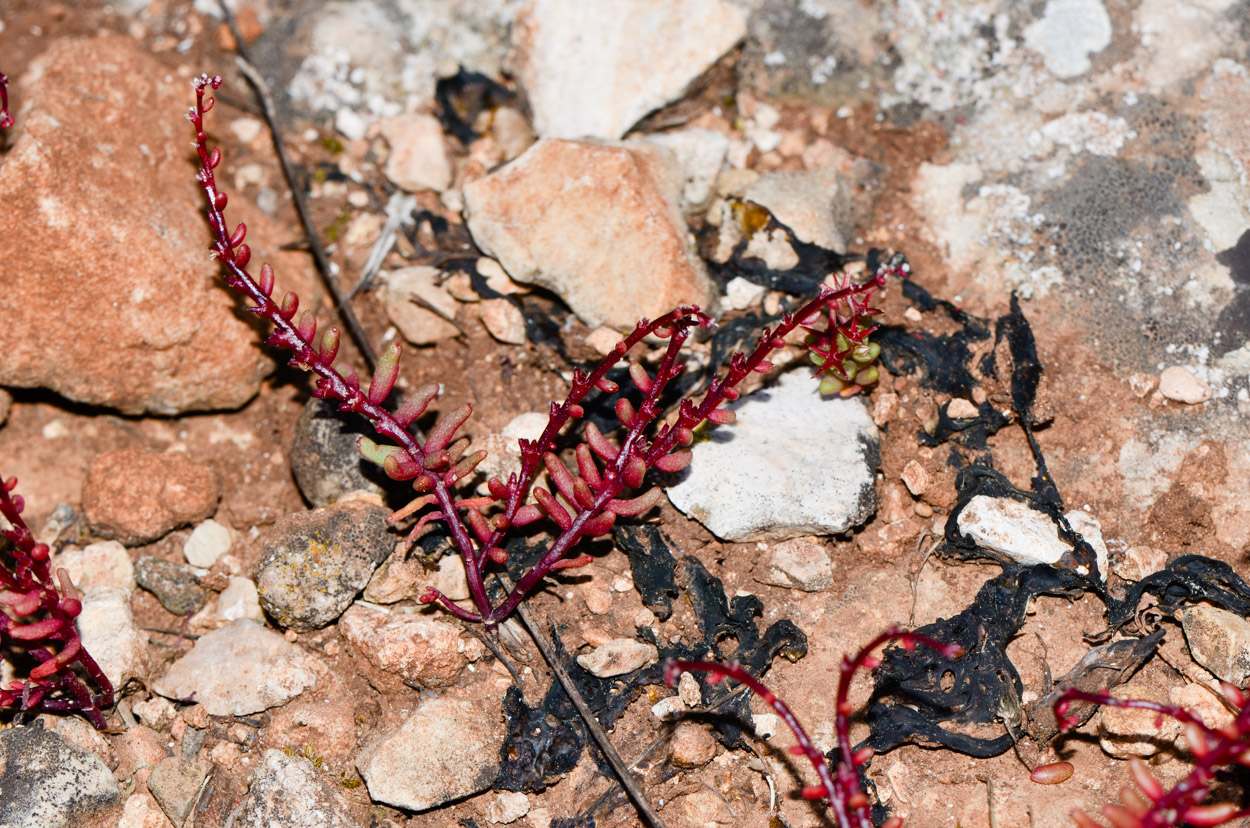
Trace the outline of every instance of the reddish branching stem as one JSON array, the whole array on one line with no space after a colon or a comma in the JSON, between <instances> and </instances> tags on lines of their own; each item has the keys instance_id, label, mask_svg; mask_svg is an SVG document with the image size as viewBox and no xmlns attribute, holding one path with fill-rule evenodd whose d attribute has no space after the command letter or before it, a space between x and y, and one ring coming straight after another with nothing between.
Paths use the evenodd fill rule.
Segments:
<instances>
[{"instance_id":1,"label":"reddish branching stem","mask_svg":"<svg viewBox=\"0 0 1250 828\"><path fill-rule=\"evenodd\" d=\"M9 112L9 104L7 87L8 83L7 77L2 73L0 73L0 130L7 129L13 126L14 120Z\"/></svg>"},{"instance_id":2,"label":"reddish branching stem","mask_svg":"<svg viewBox=\"0 0 1250 828\"><path fill-rule=\"evenodd\" d=\"M1172 789L1166 791L1142 760L1130 759L1130 773L1138 790L1126 787L1120 791L1121 805L1105 805L1101 812L1115 828L1168 828L1181 825L1214 826L1250 816L1250 810L1239 810L1233 803L1203 804L1218 770L1235 765L1250 765L1250 706L1244 693L1233 685L1221 682L1222 694L1236 713L1231 722L1219 728L1209 727L1198 713L1180 707L1144 700L1120 699L1108 694L1069 689L1056 702L1054 711L1062 729L1069 730L1076 726L1077 718L1068 714L1073 702L1088 702L1102 706L1155 711L1160 723L1164 715L1180 722L1194 758L1194 769ZM1079 828L1099 828L1098 824L1078 808L1071 814Z\"/></svg>"},{"instance_id":3,"label":"reddish branching stem","mask_svg":"<svg viewBox=\"0 0 1250 828\"><path fill-rule=\"evenodd\" d=\"M875 669L882 662L872 651L890 642L896 642L909 652L919 645L928 646L954 659L963 654L962 648L956 644L945 644L898 627L891 627L876 637L852 657L844 655L841 666L836 701L835 731L837 736L839 759L833 771L789 707L767 687L737 664L721 664L713 662L670 661L665 664L665 681L674 686L684 671L709 672L709 684L728 678L746 685L774 710L790 729L797 743L790 751L796 755L805 756L815 769L822 784L803 788L803 798L827 800L840 828L873 828L870 803L860 784L857 768L870 760L873 754L871 747L855 751L851 748L849 718L854 709L849 701L850 685L857 671ZM900 828L902 819L892 817L882 828Z\"/></svg>"},{"instance_id":4,"label":"reddish branching stem","mask_svg":"<svg viewBox=\"0 0 1250 828\"><path fill-rule=\"evenodd\" d=\"M84 647L74 625L83 605L65 569L58 569L53 580L49 545L37 542L20 515L24 508L23 497L12 493L18 481L14 477L6 482L0 477L0 515L8 524L0 532L10 545L0 556L0 646L24 650L38 664L29 670L27 679L11 681L8 687L0 688L0 706L37 711L82 711L97 729L106 728L101 710L112 705L114 692L111 683ZM96 690L92 692L75 669L81 669Z\"/></svg>"},{"instance_id":5,"label":"reddish branching stem","mask_svg":"<svg viewBox=\"0 0 1250 828\"><path fill-rule=\"evenodd\" d=\"M418 389L391 414L383 405L397 379L400 346L393 342L382 355L366 392L351 369L334 365L339 333L331 327L317 343L315 318L307 310L297 323L298 296L288 293L280 305L272 300L273 272L266 264L257 279L246 270L250 257L244 224L230 230L223 213L228 197L218 189L213 171L221 161L220 149L209 149L203 121L213 102L205 90L219 87L221 79L204 76L195 81L196 104L190 111L200 163L198 179L207 196L214 255L224 264L226 285L248 296L254 312L275 326L267 341L295 352L289 363L317 374L316 396L338 399L340 409L365 415L390 446L361 439L361 454L381 465L392 479L410 481L418 496L391 519L418 518L408 537L410 544L442 520L463 560L474 610L464 609L434 589L421 596L424 602L438 602L463 620L497 625L554 570L586 565L588 556L572 556L582 539L608 534L618 516L640 515L658 503L660 492L654 489L629 498L625 492L641 488L648 471L678 472L690 461L694 430L705 422L728 423L734 415L722 407L739 396L736 387L748 374L772 370L767 357L786 345L785 337L802 326L821 363L817 373L842 371L857 358L874 326L867 323L870 297L891 275L906 276L908 266L899 256L859 284L845 276L771 330L766 329L752 353L734 355L724 376L713 381L700 401L683 400L672 422L657 427L663 392L682 371L681 350L694 328L712 323L696 306L681 307L653 321L644 320L588 374L576 371L566 400L551 405L548 425L537 441L521 441L521 469L506 481L489 480L490 497L457 499L452 490L485 457L455 435L473 411L469 405L442 414L422 443L407 430L439 393L437 384ZM630 379L644 397L637 407L622 399L615 410L626 431L618 445L587 423L584 442L576 448L576 473L554 454L556 436L572 421L584 417L583 400L596 389L609 394L619 389L606 375L648 336L667 342L653 376L637 361L630 365ZM547 517L559 530L540 559L497 605L490 600L485 585L488 565L505 563L504 541L509 531ZM533 485L544 469L555 491Z\"/></svg>"}]
</instances>

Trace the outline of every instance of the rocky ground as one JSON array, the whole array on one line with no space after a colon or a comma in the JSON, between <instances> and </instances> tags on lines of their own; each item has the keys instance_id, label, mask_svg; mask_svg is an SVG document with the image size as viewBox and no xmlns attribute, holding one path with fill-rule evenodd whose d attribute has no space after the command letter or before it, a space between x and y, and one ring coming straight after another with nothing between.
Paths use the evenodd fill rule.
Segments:
<instances>
[{"instance_id":1,"label":"rocky ground","mask_svg":"<svg viewBox=\"0 0 1250 828\"><path fill-rule=\"evenodd\" d=\"M1099 713L1070 737L1048 742L1035 702L1088 653L1120 601L1131 615L1117 637L1165 631L1157 650L1119 692L1225 715L1210 687L1250 675L1250 624L1227 608L1133 592L1133 584L1193 552L1246 572L1250 540L1250 183L1248 6L1226 0L903 0L896 2L446 0L239 0L232 7L252 61L274 90L281 129L337 280L374 348L402 339L401 390L441 381L440 411L472 402L468 432L495 475L516 467L516 438L537 435L573 373L608 352L637 319L695 302L717 315L720 332L691 345L690 369L709 370L821 279L838 254L887 248L909 257L912 285L883 291L881 379L865 397L823 399L801 369L787 372L738 407L739 423L696 444L692 468L635 527L588 546L592 564L562 574L526 605L557 632L571 668L667 826L832 824L795 791L815 775L784 749L793 739L756 699L741 739L726 738L697 683L670 690L657 678L660 655L701 647L728 659L780 630L767 681L797 712L822 750L831 749L839 659L890 624L930 625L976 607L981 586L1021 563L1075 578L1083 558L1048 517L1021 500L1038 470L1010 390L1025 361L1000 338L1016 293L1044 371L1031 422L1055 488L1037 487L1098 555L1103 582L1032 599L1008 634L988 644L1020 678L985 717L946 724L948 731L1003 743L987 758L910 743L874 757L868 771L876 801L912 826L1049 826L1114 799L1137 755L1168 785L1190 769L1184 741L1149 718ZM0 824L30 826L636 825L640 819L554 693L549 668L515 621L499 633L519 678L450 614L414 602L429 585L465 599L463 565L433 538L405 556L384 517L407 498L354 454L354 424L323 409L218 277L183 115L200 71L226 77L209 125L232 221L246 221L253 253L328 324L333 317L266 126L215 1L7 2L0 7L0 57L17 123L0 142L0 472L19 478L29 521L84 593L83 642L122 692L102 734L74 716L8 716L0 741ZM1030 766L1062 758L1076 771L1057 788L1029 781ZM955 482L969 466L992 466L1006 481L993 493ZM518 723L529 710L534 732L555 734L541 760ZM675 556L675 592L662 589L663 548ZM878 737L871 716L859 714L852 738ZM851 700L866 705L874 684L859 677ZM365 360L344 334L344 356L363 370Z\"/></svg>"}]
</instances>

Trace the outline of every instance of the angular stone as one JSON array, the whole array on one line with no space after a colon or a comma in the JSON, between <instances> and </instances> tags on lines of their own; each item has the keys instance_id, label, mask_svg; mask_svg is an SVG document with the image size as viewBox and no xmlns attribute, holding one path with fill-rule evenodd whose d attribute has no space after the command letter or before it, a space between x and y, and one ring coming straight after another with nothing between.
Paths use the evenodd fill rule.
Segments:
<instances>
[{"instance_id":1,"label":"angular stone","mask_svg":"<svg viewBox=\"0 0 1250 828\"><path fill-rule=\"evenodd\" d=\"M1156 711L1105 706L1100 709L1098 727L1099 743L1104 752L1113 757L1121 759L1150 757L1162 750L1170 750L1180 731L1180 726L1173 718L1158 715ZM1111 692L1113 696L1123 699L1142 699L1167 704L1169 700L1151 685L1134 682L1114 688Z\"/></svg>"},{"instance_id":2,"label":"angular stone","mask_svg":"<svg viewBox=\"0 0 1250 828\"><path fill-rule=\"evenodd\" d=\"M133 679L146 680L149 668L147 635L136 625L130 605L130 591L110 587L96 587L82 596L82 611L75 623L84 647L92 656L116 690L120 690Z\"/></svg>"},{"instance_id":3,"label":"angular stone","mask_svg":"<svg viewBox=\"0 0 1250 828\"><path fill-rule=\"evenodd\" d=\"M47 388L75 401L112 407L128 414L178 414L187 411L238 407L252 397L270 366L251 323L240 314L238 300L220 284L219 266L206 255L205 196L196 183L188 159L189 124L169 114L186 110L190 97L188 84L146 54L131 37L115 36L54 40L29 68L22 85L26 111L0 169L0 261L5 262L5 289L0 296L0 384ZM287 288L295 277L307 288L307 256L276 251L283 235L242 198L230 200L231 226L243 219L251 230L253 261L272 260ZM302 290L306 303L317 298Z\"/></svg>"},{"instance_id":4,"label":"angular stone","mask_svg":"<svg viewBox=\"0 0 1250 828\"><path fill-rule=\"evenodd\" d=\"M192 700L200 704L209 715L224 716L253 714L285 703L316 683L321 668L313 657L277 634L252 621L239 620L200 637L190 651L171 666L167 673L151 685L154 691L174 700Z\"/></svg>"},{"instance_id":5,"label":"angular stone","mask_svg":"<svg viewBox=\"0 0 1250 828\"><path fill-rule=\"evenodd\" d=\"M413 811L425 811L450 801L488 789L499 773L499 747L506 734L501 716L503 694L487 683L477 685L464 696L431 698L420 703L399 728L382 736L364 749L355 761L373 800Z\"/></svg>"},{"instance_id":6,"label":"angular stone","mask_svg":"<svg viewBox=\"0 0 1250 828\"><path fill-rule=\"evenodd\" d=\"M789 227L800 241L816 244L826 249L845 252L855 223L851 208L851 185L847 176L837 167L824 167L809 171L775 172L762 176L744 189L744 198L768 209L778 221Z\"/></svg>"},{"instance_id":7,"label":"angular stone","mask_svg":"<svg viewBox=\"0 0 1250 828\"><path fill-rule=\"evenodd\" d=\"M729 146L729 140L723 133L707 129L684 129L647 135L641 140L671 151L679 166L683 170L685 179L682 191L683 209L689 212L706 206L710 199Z\"/></svg>"},{"instance_id":8,"label":"angular stone","mask_svg":"<svg viewBox=\"0 0 1250 828\"><path fill-rule=\"evenodd\" d=\"M284 517L274 524L262 540L264 552L255 577L262 607L281 627L303 632L321 628L334 622L366 586L373 571L391 552L395 540L386 521L388 510L360 501L350 501Z\"/></svg>"},{"instance_id":9,"label":"angular stone","mask_svg":"<svg viewBox=\"0 0 1250 828\"><path fill-rule=\"evenodd\" d=\"M591 653L577 656L577 663L593 675L603 678L631 673L658 661L658 650L654 645L627 638L617 638L595 648Z\"/></svg>"},{"instance_id":10,"label":"angular stone","mask_svg":"<svg viewBox=\"0 0 1250 828\"><path fill-rule=\"evenodd\" d=\"M160 538L177 527L205 519L213 513L219 497L218 481L212 468L195 463L179 452L161 454L140 449L124 449L99 455L88 466L83 495L84 509L89 524L96 534L131 546L147 543Z\"/></svg>"},{"instance_id":11,"label":"angular stone","mask_svg":"<svg viewBox=\"0 0 1250 828\"><path fill-rule=\"evenodd\" d=\"M426 266L413 266L392 271L384 275L385 291L383 297L387 315L407 341L415 345L427 345L458 335L460 330L448 320L455 318L456 302L438 282L439 270Z\"/></svg>"},{"instance_id":12,"label":"angular stone","mask_svg":"<svg viewBox=\"0 0 1250 828\"><path fill-rule=\"evenodd\" d=\"M254 582L247 578L231 575L227 588L221 591L218 596L215 615L220 621L229 622L243 618L262 623L265 617L260 606L258 592Z\"/></svg>"},{"instance_id":13,"label":"angular stone","mask_svg":"<svg viewBox=\"0 0 1250 828\"><path fill-rule=\"evenodd\" d=\"M709 308L715 296L701 260L694 252L680 207L681 176L670 154L657 148L543 139L514 162L464 187L467 223L479 248L499 261L515 281L541 285L557 293L589 327L607 324L620 329L631 329L640 317L655 318L683 303Z\"/></svg>"},{"instance_id":14,"label":"angular stone","mask_svg":"<svg viewBox=\"0 0 1250 828\"><path fill-rule=\"evenodd\" d=\"M76 588L85 593L104 587L118 589L130 594L135 586L133 565L124 547L116 541L102 541L82 548L68 547L53 557L53 570L65 568Z\"/></svg>"},{"instance_id":15,"label":"angular stone","mask_svg":"<svg viewBox=\"0 0 1250 828\"><path fill-rule=\"evenodd\" d=\"M481 300L479 310L482 322L492 337L505 344L521 345L528 341L524 316L519 308L505 298Z\"/></svg>"},{"instance_id":16,"label":"angular stone","mask_svg":"<svg viewBox=\"0 0 1250 828\"><path fill-rule=\"evenodd\" d=\"M814 592L833 587L833 571L829 553L823 543L813 538L796 538L773 545L769 550L767 567L760 567L764 571L756 575L756 579L762 583L781 587L798 589L807 592Z\"/></svg>"},{"instance_id":17,"label":"angular stone","mask_svg":"<svg viewBox=\"0 0 1250 828\"><path fill-rule=\"evenodd\" d=\"M470 660L480 657L483 647L476 639L462 640L459 629L449 622L418 613L393 611L389 613L361 605L352 605L338 621L339 630L374 666L425 687L442 687L454 683Z\"/></svg>"},{"instance_id":18,"label":"angular stone","mask_svg":"<svg viewBox=\"0 0 1250 828\"><path fill-rule=\"evenodd\" d=\"M1196 605L1185 608L1182 618L1182 625L1192 658L1220 679L1241 687L1245 686L1250 675L1250 622L1235 613L1219 608L1201 605Z\"/></svg>"},{"instance_id":19,"label":"angular stone","mask_svg":"<svg viewBox=\"0 0 1250 828\"><path fill-rule=\"evenodd\" d=\"M41 728L27 726L0 732L0 824L8 828L68 828L122 800L117 781L107 766L93 754L69 745L56 735Z\"/></svg>"},{"instance_id":20,"label":"angular stone","mask_svg":"<svg viewBox=\"0 0 1250 828\"><path fill-rule=\"evenodd\" d=\"M504 791L499 793L496 798L487 808L486 820L493 824L510 824L523 817L530 811L530 803L526 794L519 792Z\"/></svg>"},{"instance_id":21,"label":"angular stone","mask_svg":"<svg viewBox=\"0 0 1250 828\"><path fill-rule=\"evenodd\" d=\"M867 521L876 510L875 470L878 464L877 431L862 401L855 399L823 399L807 371L785 373L776 383L729 406L738 415L735 424L713 430L707 440L693 445L694 459L681 481L667 490L669 498L678 509L702 523L719 538L730 541L782 540L809 535L839 534Z\"/></svg>"},{"instance_id":22,"label":"angular stone","mask_svg":"<svg viewBox=\"0 0 1250 828\"><path fill-rule=\"evenodd\" d=\"M678 4L656 0L602 0L590 4L577 0L534 0L517 15L512 27L512 69L526 90L536 130L541 137L571 138L590 137L617 139L647 113L679 97L687 86L746 35L746 19L737 6L722 0L686 0Z\"/></svg>"},{"instance_id":23,"label":"angular stone","mask_svg":"<svg viewBox=\"0 0 1250 828\"><path fill-rule=\"evenodd\" d=\"M181 616L191 615L203 608L207 600L207 591L199 585L196 570L190 566L155 557L148 556L139 559L135 568L137 584L154 595L169 612Z\"/></svg>"},{"instance_id":24,"label":"angular stone","mask_svg":"<svg viewBox=\"0 0 1250 828\"><path fill-rule=\"evenodd\" d=\"M177 757L167 757L159 763L148 778L147 788L171 822L178 828L182 828L202 790L209 768L199 762L189 762Z\"/></svg>"},{"instance_id":25,"label":"angular stone","mask_svg":"<svg viewBox=\"0 0 1250 828\"><path fill-rule=\"evenodd\" d=\"M263 762L254 775L248 793L231 820L231 828L351 828L359 823L352 819L343 796L323 774L319 772L308 759L298 756L290 756L282 751L271 749L265 752Z\"/></svg>"},{"instance_id":26,"label":"angular stone","mask_svg":"<svg viewBox=\"0 0 1250 828\"><path fill-rule=\"evenodd\" d=\"M983 548L994 551L1017 563L1029 566L1043 563L1055 565L1072 547L1059 538L1057 526L1047 515L1013 499L977 495L971 499L959 514L957 522L960 532ZM1065 515L1073 529L1082 535L1095 551L1101 577L1105 580L1109 564L1108 555L1098 521L1083 511L1074 510Z\"/></svg>"}]
</instances>

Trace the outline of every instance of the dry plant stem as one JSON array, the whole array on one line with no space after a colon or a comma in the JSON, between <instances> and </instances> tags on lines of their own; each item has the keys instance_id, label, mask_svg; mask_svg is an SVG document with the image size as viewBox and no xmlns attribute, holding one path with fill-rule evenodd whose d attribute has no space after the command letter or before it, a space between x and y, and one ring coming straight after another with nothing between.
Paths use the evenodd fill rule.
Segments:
<instances>
[{"instance_id":1,"label":"dry plant stem","mask_svg":"<svg viewBox=\"0 0 1250 828\"><path fill-rule=\"evenodd\" d=\"M521 604L518 609L518 615L551 669L553 674L573 704L599 748L604 754L619 780L646 822L654 828L666 828L650 800L635 780L629 768L615 748L561 663L553 646L525 604ZM507 589L512 586L506 575L500 573L500 579ZM552 625L552 634L556 633Z\"/></svg>"},{"instance_id":2,"label":"dry plant stem","mask_svg":"<svg viewBox=\"0 0 1250 828\"><path fill-rule=\"evenodd\" d=\"M952 658L958 658L964 650L957 645L941 643L921 635L892 626L863 647L854 657L844 656L841 664L836 701L835 729L840 759L832 773L824 755L815 746L790 708L767 687L737 664L722 664L704 661L671 661L666 664L666 681L673 686L684 671L708 672L710 682L730 678L747 686L775 710L794 735L797 744L790 749L792 753L806 757L816 770L822 784L803 788L802 797L809 799L826 799L836 818L839 828L873 828L869 800L861 788L856 768L869 760L873 754L869 747L853 752L850 741L849 715L854 711L849 699L850 684L858 669L875 669L882 661L871 653L878 647L893 641L910 651L919 644L930 647ZM901 818L891 818L882 828L898 828L903 824Z\"/></svg>"},{"instance_id":3,"label":"dry plant stem","mask_svg":"<svg viewBox=\"0 0 1250 828\"><path fill-rule=\"evenodd\" d=\"M1209 727L1198 713L1180 707L1144 700L1122 699L1106 694L1069 689L1057 701L1053 709L1063 731L1076 727L1076 718L1067 715L1073 701L1091 702L1103 706L1154 711L1161 716L1169 716L1182 724L1195 764L1194 769L1171 790L1165 790L1140 759L1130 759L1130 771L1139 793L1127 787L1121 790L1121 805L1104 805L1102 813L1116 828L1168 828L1179 825L1214 826L1250 816L1250 810L1239 810L1231 803L1202 805L1218 770L1235 765L1250 765L1250 706L1244 693L1232 684L1221 682L1223 696L1237 713L1232 721L1218 729ZM1098 828L1097 823L1079 809L1071 814L1079 828Z\"/></svg>"},{"instance_id":4,"label":"dry plant stem","mask_svg":"<svg viewBox=\"0 0 1250 828\"><path fill-rule=\"evenodd\" d=\"M247 48L227 0L217 0L225 21L235 41L238 67L255 90L281 166L322 281L335 303L334 311L344 323L371 371L376 369L377 355L354 311L335 281L329 259L312 220L302 184L298 182L277 122L276 111L268 84L250 60Z\"/></svg>"},{"instance_id":5,"label":"dry plant stem","mask_svg":"<svg viewBox=\"0 0 1250 828\"><path fill-rule=\"evenodd\" d=\"M13 546L0 559L0 645L23 649L39 664L31 669L25 681L13 680L8 688L0 688L0 707L16 707L21 710L52 711L82 711L97 729L104 730L107 726L100 710L113 704L115 689L83 645L74 624L82 609L82 603L65 569L57 569L55 582L50 564L50 549L47 544L37 543L21 516L25 504L20 495L11 495L17 481L13 478L6 482L0 477L0 515L8 524L0 532ZM93 694L75 671L76 665L82 669L98 690ZM19 616L43 616L25 623L18 623Z\"/></svg>"}]
</instances>

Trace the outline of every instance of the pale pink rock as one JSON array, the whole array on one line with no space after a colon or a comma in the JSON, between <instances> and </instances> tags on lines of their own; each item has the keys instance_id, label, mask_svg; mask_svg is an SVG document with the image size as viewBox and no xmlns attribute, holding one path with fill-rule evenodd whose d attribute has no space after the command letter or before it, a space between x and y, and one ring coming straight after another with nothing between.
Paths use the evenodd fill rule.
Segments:
<instances>
[{"instance_id":1,"label":"pale pink rock","mask_svg":"<svg viewBox=\"0 0 1250 828\"><path fill-rule=\"evenodd\" d=\"M430 688L447 686L455 681L470 661L480 657L483 647L475 638L462 639L457 628L451 623L418 613L388 612L357 604L349 608L338 621L339 630L371 664L382 670L396 674L410 681Z\"/></svg>"},{"instance_id":2,"label":"pale pink rock","mask_svg":"<svg viewBox=\"0 0 1250 828\"><path fill-rule=\"evenodd\" d=\"M5 288L0 294L0 384L46 388L76 401L112 407L128 414L178 414L186 411L238 407L251 398L272 366L238 300L221 282L218 265L208 256L209 232L203 217L205 202L187 146L193 135L181 114L192 101L191 87L148 56L128 37L108 36L56 41L30 67L15 88L23 110L8 153L0 158L0 249ZM253 262L272 258L279 275L279 291L297 281L306 306L317 297L308 294L307 257L275 250L285 235L243 198L230 198L229 221L248 223Z\"/></svg>"},{"instance_id":3,"label":"pale pink rock","mask_svg":"<svg viewBox=\"0 0 1250 828\"><path fill-rule=\"evenodd\" d=\"M660 148L543 139L514 162L464 187L467 222L477 245L500 262L514 281L541 285L557 293L589 326L608 325L621 330L631 330L640 317L655 318L681 304L696 304L710 310L715 296L703 265L693 249L680 207L680 189L683 179L670 154Z\"/></svg>"},{"instance_id":4,"label":"pale pink rock","mask_svg":"<svg viewBox=\"0 0 1250 828\"><path fill-rule=\"evenodd\" d=\"M410 113L384 119L380 126L382 135L391 147L385 170L386 177L402 189L411 192L427 190L442 191L451 186L452 172L441 126L437 118L429 114Z\"/></svg>"},{"instance_id":5,"label":"pale pink rock","mask_svg":"<svg viewBox=\"0 0 1250 828\"><path fill-rule=\"evenodd\" d=\"M480 307L481 320L492 337L505 344L521 345L527 341L525 319L520 309L507 299L498 298L481 300Z\"/></svg>"}]
</instances>

